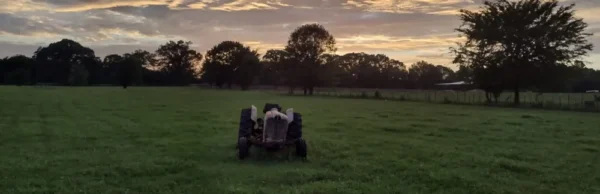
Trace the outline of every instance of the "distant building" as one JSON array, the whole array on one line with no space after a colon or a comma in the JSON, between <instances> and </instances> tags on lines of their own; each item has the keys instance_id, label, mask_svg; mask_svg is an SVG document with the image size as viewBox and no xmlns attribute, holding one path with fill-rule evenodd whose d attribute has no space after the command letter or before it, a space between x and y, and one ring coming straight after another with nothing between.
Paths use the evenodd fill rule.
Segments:
<instances>
[{"instance_id":1,"label":"distant building","mask_svg":"<svg viewBox=\"0 0 600 194\"><path fill-rule=\"evenodd\" d=\"M437 89L444 90L469 90L476 89L475 86L471 83L463 81L459 81L457 82L441 83L435 84L435 88Z\"/></svg>"}]
</instances>

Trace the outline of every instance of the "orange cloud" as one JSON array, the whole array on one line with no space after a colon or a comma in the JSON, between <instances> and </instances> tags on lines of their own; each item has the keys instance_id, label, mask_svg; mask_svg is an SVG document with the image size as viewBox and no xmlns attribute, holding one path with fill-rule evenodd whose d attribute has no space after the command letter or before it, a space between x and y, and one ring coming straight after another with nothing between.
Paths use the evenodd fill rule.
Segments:
<instances>
[{"instance_id":1,"label":"orange cloud","mask_svg":"<svg viewBox=\"0 0 600 194\"><path fill-rule=\"evenodd\" d=\"M337 38L339 49L373 49L394 50L398 51L440 47L446 47L454 46L456 42L464 40L463 38L460 38L453 34L444 34L440 35L434 35L423 37L393 37L382 35L364 35L341 38Z\"/></svg>"},{"instance_id":2,"label":"orange cloud","mask_svg":"<svg viewBox=\"0 0 600 194\"><path fill-rule=\"evenodd\" d=\"M1 2L2 6L0 6L0 13L6 13L25 12L42 10L46 10L50 7L49 5L45 3L35 2L31 0L12 0L9 2Z\"/></svg>"},{"instance_id":3,"label":"orange cloud","mask_svg":"<svg viewBox=\"0 0 600 194\"><path fill-rule=\"evenodd\" d=\"M593 23L600 23L600 7L595 7L597 8L592 8L580 9L575 12L575 15L584 19L584 22Z\"/></svg>"},{"instance_id":4,"label":"orange cloud","mask_svg":"<svg viewBox=\"0 0 600 194\"><path fill-rule=\"evenodd\" d=\"M259 41L245 41L241 43L252 48L250 49L257 49L261 55L265 53L266 53L266 51L273 49L283 49L285 48L285 44L280 44L266 43Z\"/></svg>"},{"instance_id":5,"label":"orange cloud","mask_svg":"<svg viewBox=\"0 0 600 194\"><path fill-rule=\"evenodd\" d=\"M451 15L455 14L458 9L460 4L469 3L474 3L473 0L404 0L400 1L396 0L349 0L343 4L346 9L352 9L357 8L362 9L366 11L373 12L403 13L426 13L447 15Z\"/></svg>"},{"instance_id":6,"label":"orange cloud","mask_svg":"<svg viewBox=\"0 0 600 194\"><path fill-rule=\"evenodd\" d=\"M122 0L120 1L97 1L89 3L74 5L64 7L60 7L54 10L60 12L78 12L96 9L103 9L116 7L123 6L128 6L141 7L151 5L169 5L172 3L168 0Z\"/></svg>"},{"instance_id":7,"label":"orange cloud","mask_svg":"<svg viewBox=\"0 0 600 194\"><path fill-rule=\"evenodd\" d=\"M273 6L277 4L275 4L271 2L258 1L244 0L238 0L218 6L209 8L212 10L229 11L237 11L256 10L273 10L278 8Z\"/></svg>"}]
</instances>

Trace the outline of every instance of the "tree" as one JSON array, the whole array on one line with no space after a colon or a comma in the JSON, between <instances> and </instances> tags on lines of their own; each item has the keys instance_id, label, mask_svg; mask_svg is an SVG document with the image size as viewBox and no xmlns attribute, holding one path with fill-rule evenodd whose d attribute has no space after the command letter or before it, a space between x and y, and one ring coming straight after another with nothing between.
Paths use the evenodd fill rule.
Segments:
<instances>
[{"instance_id":1,"label":"tree","mask_svg":"<svg viewBox=\"0 0 600 194\"><path fill-rule=\"evenodd\" d=\"M165 72L170 83L178 85L185 85L190 83L196 76L196 71L194 68L197 63L202 60L202 54L198 53L194 50L190 48L191 42L185 42L182 40L176 41L170 41L163 45L160 45L156 53L157 57L158 57L156 65L160 70Z\"/></svg>"},{"instance_id":2,"label":"tree","mask_svg":"<svg viewBox=\"0 0 600 194\"><path fill-rule=\"evenodd\" d=\"M122 64L124 59L123 56L116 54L106 55L103 61L103 65L104 75L105 82L112 84L118 84L119 82L118 76L119 72L120 65Z\"/></svg>"},{"instance_id":3,"label":"tree","mask_svg":"<svg viewBox=\"0 0 600 194\"><path fill-rule=\"evenodd\" d=\"M375 55L363 53L349 53L342 56L324 54L322 58L325 66L321 71L323 75L320 79L326 81L321 84L330 84L327 82L334 82L333 86L369 88L394 88L401 87L402 83L406 78L406 68L402 62L392 59L384 55L380 54Z\"/></svg>"},{"instance_id":4,"label":"tree","mask_svg":"<svg viewBox=\"0 0 600 194\"><path fill-rule=\"evenodd\" d=\"M464 24L456 30L466 37L466 41L452 50L457 54L455 62L472 68L476 74L492 74L496 82L514 90L514 104L518 105L520 101L519 93L522 88L534 87L556 78L559 70L575 64L592 49L593 45L588 43L586 37L593 35L586 32L587 24L581 19L574 16L573 4L566 6L559 6L558 0L524 0L518 1L497 0L493 1L485 1L481 11L460 10L460 17Z\"/></svg>"},{"instance_id":5,"label":"tree","mask_svg":"<svg viewBox=\"0 0 600 194\"><path fill-rule=\"evenodd\" d=\"M159 64L157 58L156 60L157 55L153 53L151 53L145 50L138 49L131 53L125 54L125 55L135 59L140 66L145 68L152 69L156 68Z\"/></svg>"},{"instance_id":6,"label":"tree","mask_svg":"<svg viewBox=\"0 0 600 194\"><path fill-rule=\"evenodd\" d=\"M123 77L127 77L126 81L121 80L121 85L124 85L124 83L131 85L135 84L136 85L143 85L143 69L149 67L147 68L152 68L156 62L155 55L149 53L148 51L137 50L132 53L127 53L123 55L124 59L121 69Z\"/></svg>"},{"instance_id":7,"label":"tree","mask_svg":"<svg viewBox=\"0 0 600 194\"><path fill-rule=\"evenodd\" d=\"M319 81L319 68L322 64L322 54L330 52L334 52L337 50L335 46L336 42L334 38L322 25L316 24L306 24L296 29L292 32L286 45L285 50L290 55L295 67L287 70L285 75L290 79L294 79L302 81L301 82L306 96L307 92L312 96L314 88Z\"/></svg>"},{"instance_id":8,"label":"tree","mask_svg":"<svg viewBox=\"0 0 600 194\"><path fill-rule=\"evenodd\" d=\"M420 61L410 66L408 76L416 88L424 89L428 89L433 87L437 83L444 81L444 69L434 65L425 61Z\"/></svg>"},{"instance_id":9,"label":"tree","mask_svg":"<svg viewBox=\"0 0 600 194\"><path fill-rule=\"evenodd\" d=\"M201 72L203 80L204 80L221 88L226 83L230 88L233 83L236 83L242 87L242 89L246 89L258 75L260 71L260 65L258 57L258 52L238 42L234 41L223 41L206 52L206 57Z\"/></svg>"},{"instance_id":10,"label":"tree","mask_svg":"<svg viewBox=\"0 0 600 194\"><path fill-rule=\"evenodd\" d=\"M35 62L30 58L26 56L20 55L16 55L11 57L7 57L3 59L0 59L0 83L19 85L23 85L31 83L32 72Z\"/></svg>"},{"instance_id":11,"label":"tree","mask_svg":"<svg viewBox=\"0 0 600 194\"><path fill-rule=\"evenodd\" d=\"M258 76L260 72L261 66L261 64L257 54L254 52L250 52L243 55L242 58L240 65L236 71L235 73L236 75L236 79L239 85L241 86L242 90L247 90L249 87Z\"/></svg>"},{"instance_id":12,"label":"tree","mask_svg":"<svg viewBox=\"0 0 600 194\"><path fill-rule=\"evenodd\" d=\"M473 78L473 70L471 69L467 66L463 65L459 65L459 67L458 71L455 72L456 78L459 81L472 82Z\"/></svg>"},{"instance_id":13,"label":"tree","mask_svg":"<svg viewBox=\"0 0 600 194\"><path fill-rule=\"evenodd\" d=\"M36 61L37 66L36 69L36 81L57 83L67 85L69 85L73 80L76 76L79 80L83 74L73 76L69 75L73 72L78 73L80 69L86 69L86 64L98 61L92 49L83 46L77 42L67 39L62 39L61 41L53 43L46 47L41 47L35 52L33 57ZM89 77L89 72L87 73Z\"/></svg>"},{"instance_id":14,"label":"tree","mask_svg":"<svg viewBox=\"0 0 600 194\"><path fill-rule=\"evenodd\" d=\"M141 61L138 59L131 56L125 56L121 61L119 64L117 75L119 82L120 86L121 86L125 89L129 86L130 86L137 82L137 83L141 82Z\"/></svg>"},{"instance_id":15,"label":"tree","mask_svg":"<svg viewBox=\"0 0 600 194\"><path fill-rule=\"evenodd\" d=\"M88 83L89 73L85 66L86 65L75 63L70 66L70 70L68 76L68 85L75 86L80 86L87 85Z\"/></svg>"},{"instance_id":16,"label":"tree","mask_svg":"<svg viewBox=\"0 0 600 194\"><path fill-rule=\"evenodd\" d=\"M337 87L342 85L343 78L347 75L342 67L341 60L341 56L333 54L324 54L322 57L323 63L322 70L318 70L321 72L319 78L321 82L319 84L323 86Z\"/></svg>"},{"instance_id":17,"label":"tree","mask_svg":"<svg viewBox=\"0 0 600 194\"><path fill-rule=\"evenodd\" d=\"M261 84L277 85L284 84L290 86L294 85L295 86L299 84L291 83L296 80L286 79L285 75L285 71L290 68L291 63L290 56L287 52L283 50L278 50L272 49L267 51L263 57L261 62L263 67L260 73L260 80Z\"/></svg>"}]
</instances>

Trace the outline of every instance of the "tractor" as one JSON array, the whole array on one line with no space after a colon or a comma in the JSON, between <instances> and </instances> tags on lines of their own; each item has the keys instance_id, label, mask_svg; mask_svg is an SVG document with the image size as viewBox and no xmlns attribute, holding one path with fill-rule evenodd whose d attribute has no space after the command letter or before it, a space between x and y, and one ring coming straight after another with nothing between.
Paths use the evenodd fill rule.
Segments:
<instances>
[{"instance_id":1,"label":"tractor","mask_svg":"<svg viewBox=\"0 0 600 194\"><path fill-rule=\"evenodd\" d=\"M282 108L278 104L266 103L263 109L264 118L259 118L257 108L253 105L249 108L245 108L241 110L241 114L238 132L238 139L236 147L238 151L238 158L242 160L246 159L250 154L250 148L253 146L261 148L271 153L283 150L289 150L295 148L295 155L304 159L307 157L307 146L306 142L302 137L302 115L296 112L291 108L287 109L285 113L281 112Z\"/></svg>"}]
</instances>

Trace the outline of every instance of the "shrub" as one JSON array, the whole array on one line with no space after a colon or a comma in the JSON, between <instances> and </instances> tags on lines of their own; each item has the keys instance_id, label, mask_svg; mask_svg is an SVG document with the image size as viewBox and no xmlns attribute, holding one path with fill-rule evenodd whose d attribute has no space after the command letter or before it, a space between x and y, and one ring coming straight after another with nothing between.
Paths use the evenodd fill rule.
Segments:
<instances>
[{"instance_id":1,"label":"shrub","mask_svg":"<svg viewBox=\"0 0 600 194\"><path fill-rule=\"evenodd\" d=\"M367 93L363 91L361 94L361 97L364 98L368 98L368 97Z\"/></svg>"},{"instance_id":2,"label":"shrub","mask_svg":"<svg viewBox=\"0 0 600 194\"><path fill-rule=\"evenodd\" d=\"M375 98L379 98L377 99L381 98L381 95L379 91L375 91Z\"/></svg>"},{"instance_id":3,"label":"shrub","mask_svg":"<svg viewBox=\"0 0 600 194\"><path fill-rule=\"evenodd\" d=\"M596 103L593 101L585 101L585 108L590 109L596 108L595 107Z\"/></svg>"},{"instance_id":4,"label":"shrub","mask_svg":"<svg viewBox=\"0 0 600 194\"><path fill-rule=\"evenodd\" d=\"M451 104L452 102L448 97L444 97L443 103L446 104Z\"/></svg>"}]
</instances>

